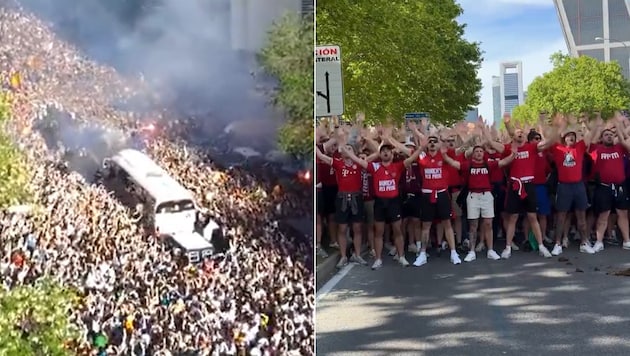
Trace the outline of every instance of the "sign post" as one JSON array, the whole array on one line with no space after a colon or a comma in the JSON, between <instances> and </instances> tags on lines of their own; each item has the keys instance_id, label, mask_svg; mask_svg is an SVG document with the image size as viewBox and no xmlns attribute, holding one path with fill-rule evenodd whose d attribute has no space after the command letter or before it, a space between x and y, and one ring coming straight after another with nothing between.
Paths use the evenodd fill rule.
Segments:
<instances>
[{"instance_id":1,"label":"sign post","mask_svg":"<svg viewBox=\"0 0 630 356\"><path fill-rule=\"evenodd\" d=\"M315 70L316 82L315 98L316 102L316 117L335 116L341 116L344 111L342 70L341 63L341 51L339 46L331 45L326 46L317 46L315 50L315 60L316 66Z\"/></svg>"}]
</instances>

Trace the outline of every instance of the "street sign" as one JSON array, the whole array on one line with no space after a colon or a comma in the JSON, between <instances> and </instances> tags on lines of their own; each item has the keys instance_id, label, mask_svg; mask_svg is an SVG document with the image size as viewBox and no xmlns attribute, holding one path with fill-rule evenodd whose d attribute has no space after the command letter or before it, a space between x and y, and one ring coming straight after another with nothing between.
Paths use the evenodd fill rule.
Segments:
<instances>
[{"instance_id":1,"label":"street sign","mask_svg":"<svg viewBox=\"0 0 630 356\"><path fill-rule=\"evenodd\" d=\"M317 46L315 50L315 60L316 66L315 70L316 82L316 117L329 116L341 116L344 111L342 70L341 63L341 51L339 46L331 45L326 46Z\"/></svg>"},{"instance_id":2,"label":"street sign","mask_svg":"<svg viewBox=\"0 0 630 356\"><path fill-rule=\"evenodd\" d=\"M420 124L421 119L426 118L428 122L429 116L429 114L425 112L416 112L414 113L406 113L404 116L405 121L405 125L407 128L407 132L410 133L410 131L407 126L407 125L410 121L414 121L416 124Z\"/></svg>"}]
</instances>

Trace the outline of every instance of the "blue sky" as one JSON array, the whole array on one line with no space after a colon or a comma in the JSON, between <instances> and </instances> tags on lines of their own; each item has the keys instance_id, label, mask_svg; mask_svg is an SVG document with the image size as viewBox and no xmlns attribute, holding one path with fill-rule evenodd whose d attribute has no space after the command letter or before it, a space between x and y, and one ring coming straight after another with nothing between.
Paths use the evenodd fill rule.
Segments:
<instances>
[{"instance_id":1,"label":"blue sky","mask_svg":"<svg viewBox=\"0 0 630 356\"><path fill-rule=\"evenodd\" d=\"M551 54L557 51L567 52L566 46L554 5L552 0L457 0L464 9L464 13L460 18L460 22L467 24L465 36L468 40L481 42L481 48L484 52L484 60L478 74L483 84L479 109L480 114L488 121L492 121L492 76L499 74L499 62L519 60L523 62L523 82L525 90L534 78L551 69L549 58Z\"/></svg>"}]
</instances>

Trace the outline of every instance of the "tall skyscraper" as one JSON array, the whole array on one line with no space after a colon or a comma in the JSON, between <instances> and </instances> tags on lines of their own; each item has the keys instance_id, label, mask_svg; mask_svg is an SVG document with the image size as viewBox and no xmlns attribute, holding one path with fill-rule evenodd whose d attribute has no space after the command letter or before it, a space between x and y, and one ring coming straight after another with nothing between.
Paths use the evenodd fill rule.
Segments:
<instances>
[{"instance_id":1,"label":"tall skyscraper","mask_svg":"<svg viewBox=\"0 0 630 356\"><path fill-rule=\"evenodd\" d=\"M586 55L605 62L617 61L623 69L625 77L630 79L630 1L626 0L554 0L558 16L569 52L573 56Z\"/></svg>"},{"instance_id":2,"label":"tall skyscraper","mask_svg":"<svg viewBox=\"0 0 630 356\"><path fill-rule=\"evenodd\" d=\"M493 122L499 125L502 117L501 106L501 80L499 76L492 76L492 86L493 108Z\"/></svg>"},{"instance_id":3,"label":"tall skyscraper","mask_svg":"<svg viewBox=\"0 0 630 356\"><path fill-rule=\"evenodd\" d=\"M512 111L515 107L524 103L523 77L522 74L522 62L517 61L515 62L506 62L500 63L500 109L501 115L504 113L512 113Z\"/></svg>"},{"instance_id":4,"label":"tall skyscraper","mask_svg":"<svg viewBox=\"0 0 630 356\"><path fill-rule=\"evenodd\" d=\"M469 109L466 115L465 120L467 122L475 122L477 121L479 116L479 112L478 108L473 108Z\"/></svg>"}]
</instances>

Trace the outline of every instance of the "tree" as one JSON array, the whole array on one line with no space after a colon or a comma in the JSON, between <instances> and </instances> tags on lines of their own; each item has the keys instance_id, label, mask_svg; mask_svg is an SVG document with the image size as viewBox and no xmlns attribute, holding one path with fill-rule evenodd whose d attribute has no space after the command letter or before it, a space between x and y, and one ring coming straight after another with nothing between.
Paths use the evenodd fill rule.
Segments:
<instances>
[{"instance_id":1,"label":"tree","mask_svg":"<svg viewBox=\"0 0 630 356\"><path fill-rule=\"evenodd\" d=\"M546 111L552 115L557 113L568 114L577 116L583 113L591 114L597 111L602 112L602 117L610 118L616 110L627 109L630 103L630 86L623 76L622 69L617 62L602 62L587 56L582 56L575 58L558 52L551 56L552 70L534 79L528 88L528 97L526 103L516 108L513 115L518 122L535 122L539 111Z\"/></svg>"},{"instance_id":2,"label":"tree","mask_svg":"<svg viewBox=\"0 0 630 356\"><path fill-rule=\"evenodd\" d=\"M67 343L72 340L77 340L79 336L78 330L69 321L68 314L76 298L75 294L48 280L41 280L34 286L22 286L6 291L0 291L0 336L0 354L9 355L70 355Z\"/></svg>"},{"instance_id":3,"label":"tree","mask_svg":"<svg viewBox=\"0 0 630 356\"><path fill-rule=\"evenodd\" d=\"M307 157L312 155L314 128L313 116L314 101L313 94L314 80L313 71L314 61L313 56L314 30L312 17L302 17L293 13L289 13L273 24L269 32L267 45L260 52L258 58L265 71L278 79L279 84L272 94L272 102L287 114L287 121L280 130L279 141L281 147L287 152Z\"/></svg>"},{"instance_id":4,"label":"tree","mask_svg":"<svg viewBox=\"0 0 630 356\"><path fill-rule=\"evenodd\" d=\"M5 208L12 205L27 203L31 198L28 188L28 170L25 163L25 159L21 152L17 149L8 135L0 131L0 208ZM10 107L9 98L6 94L0 93L0 126L5 126L10 116Z\"/></svg>"},{"instance_id":5,"label":"tree","mask_svg":"<svg viewBox=\"0 0 630 356\"><path fill-rule=\"evenodd\" d=\"M456 21L464 10L452 0L395 1L385 0L362 1L342 0L318 0L317 5L317 44L333 44L341 46L344 81L345 110L349 115L359 111L365 112L369 123L380 122L390 115L401 120L405 112L424 111L429 112L434 122L449 123L461 121L469 107L479 104L481 81L476 77L482 58L479 44L466 41L463 37L465 26Z\"/></svg>"}]
</instances>

